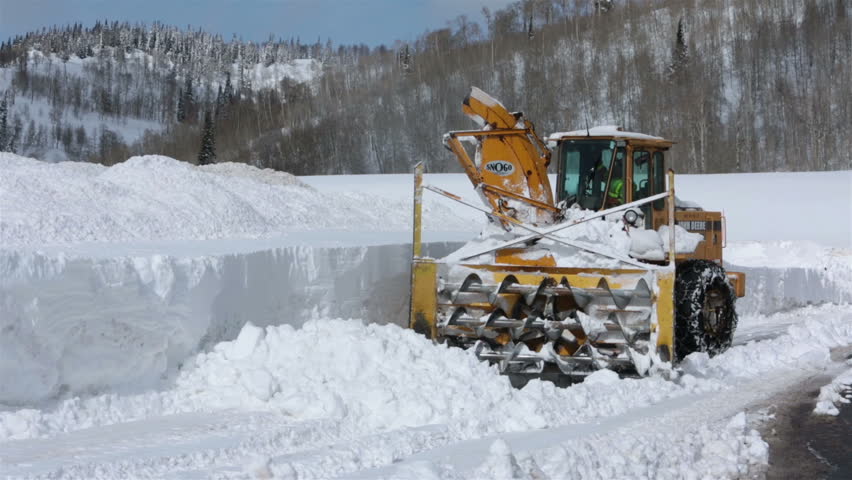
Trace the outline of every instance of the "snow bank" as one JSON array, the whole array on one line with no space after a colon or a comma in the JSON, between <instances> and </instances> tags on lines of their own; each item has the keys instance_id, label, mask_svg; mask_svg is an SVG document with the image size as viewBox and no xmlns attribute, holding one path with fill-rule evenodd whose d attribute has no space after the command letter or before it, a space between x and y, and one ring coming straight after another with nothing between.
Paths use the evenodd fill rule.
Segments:
<instances>
[{"instance_id":1,"label":"snow bank","mask_svg":"<svg viewBox=\"0 0 852 480\"><path fill-rule=\"evenodd\" d=\"M0 380L9 385L0 392L0 403L24 404L45 400L65 391L72 394L152 386L190 355L218 341L232 339L247 320L262 326L286 323L297 326L312 315L354 317L404 324L406 318L411 176L371 176L299 177L234 163L199 167L158 156L136 157L113 167L74 163L47 164L9 154L0 154L0 329ZM848 250L782 244L736 244L725 253L747 275L749 295L737 304L742 314L773 312L809 303L852 301L852 281ZM431 240L471 238L467 232L482 225L481 213L462 210L442 198L427 195L426 238L440 230ZM632 246L617 223L604 221L566 230L583 242L617 237L623 250ZM459 175L433 175L426 180L453 191L469 191L469 180ZM597 255L575 252L565 260L585 264L601 260ZM455 249L456 244L439 243L429 252L440 257ZM491 228L492 240L499 240L502 231Z\"/></svg>"},{"instance_id":2,"label":"snow bank","mask_svg":"<svg viewBox=\"0 0 852 480\"><path fill-rule=\"evenodd\" d=\"M849 392L852 391L852 368L833 379L831 383L821 388L814 411L815 414L836 416L840 414L838 407L842 404L850 404ZM852 366L852 359L846 363ZM847 392L845 397L843 392Z\"/></svg>"},{"instance_id":3,"label":"snow bank","mask_svg":"<svg viewBox=\"0 0 852 480\"><path fill-rule=\"evenodd\" d=\"M120 242L146 240L203 239L271 236L282 232L311 230L411 231L411 197L389 201L385 198L361 194L357 196L319 193L286 174L275 174L250 167L228 164L201 168L163 156L137 156L110 168L92 164L70 163L50 164L6 153L0 153L0 232L0 244L4 249L84 242ZM443 206L427 203L426 228L439 231L470 230L469 223Z\"/></svg>"},{"instance_id":4,"label":"snow bank","mask_svg":"<svg viewBox=\"0 0 852 480\"><path fill-rule=\"evenodd\" d=\"M678 196L698 203L708 210L723 211L726 216L729 241L808 241L836 247L852 247L852 171L836 171L832 172L783 172L703 175L678 175L675 182Z\"/></svg>"},{"instance_id":5,"label":"snow bank","mask_svg":"<svg viewBox=\"0 0 852 480\"><path fill-rule=\"evenodd\" d=\"M260 183L268 185L295 186L306 188L310 188L295 176L291 174L267 168L261 169L242 163L227 162L208 165L198 166L201 171L218 174L228 178L245 178Z\"/></svg>"},{"instance_id":6,"label":"snow bank","mask_svg":"<svg viewBox=\"0 0 852 480\"><path fill-rule=\"evenodd\" d=\"M199 167L160 156L135 157L113 167L79 163L50 164L0 152L0 294L0 384L0 403L24 404L46 400L62 392L77 393L151 386L202 347L233 338L248 318L263 325L287 323L298 325L309 315L369 317L385 322L404 322L407 298L411 209L411 197L392 199L361 192L319 192L291 175L234 163ZM443 205L427 203L426 242L453 237L453 228L468 232L471 224ZM451 250L447 244L437 243L426 252L442 255Z\"/></svg>"},{"instance_id":7,"label":"snow bank","mask_svg":"<svg viewBox=\"0 0 852 480\"><path fill-rule=\"evenodd\" d=\"M725 354L711 359L705 366L690 372L699 376L706 375L717 378L734 378L740 376L756 376L765 372L768 366L788 365L795 368L805 368L815 365L827 365L830 361L830 349L847 346L852 342L852 311L845 305L827 305L818 307L807 307L796 311L800 321L788 328L786 334L770 340L734 347Z\"/></svg>"},{"instance_id":8,"label":"snow bank","mask_svg":"<svg viewBox=\"0 0 852 480\"><path fill-rule=\"evenodd\" d=\"M139 389L154 386L189 356L219 341L233 339L248 320L262 326L286 323L297 326L312 315L372 318L381 323L407 321L410 246L400 237L397 244L331 247L315 246L263 247L258 251L202 254L205 242L184 245L193 256L173 256L113 250L102 256L55 253L0 253L0 385L0 403L25 404L42 401L63 392L77 394L91 391ZM454 247L448 243L426 244L426 253L444 255ZM224 244L220 249L233 252L246 246Z\"/></svg>"},{"instance_id":9,"label":"snow bank","mask_svg":"<svg viewBox=\"0 0 852 480\"><path fill-rule=\"evenodd\" d=\"M273 235L282 231L324 229L369 231L410 230L412 175L375 175L304 177L300 180L316 189L290 182L291 177L236 165L198 167L159 156L136 157L113 167L76 163L48 164L6 153L0 153L0 245L5 248L87 241L114 241L217 238ZM678 176L678 196L701 202L706 208L726 212L729 241L757 240L761 241L806 240L834 246L852 246L852 172L819 172ZM427 192L424 219L426 231L461 231L478 234L484 215ZM477 202L465 175L427 175L428 182ZM777 192L796 185L797 196L779 196ZM773 198L773 208L767 208L764 198Z\"/></svg>"},{"instance_id":10,"label":"snow bank","mask_svg":"<svg viewBox=\"0 0 852 480\"><path fill-rule=\"evenodd\" d=\"M716 422L687 427L683 430L648 434L644 432L625 432L618 436L610 435L603 441L592 434L590 439L583 438L565 445L522 457L519 462L527 472L527 476L505 477L500 478L562 479L573 478L593 479L634 478L674 479L695 479L702 478L725 479L755 478L768 461L769 451L768 444L762 440L758 432L748 426L745 413L740 413L726 422ZM532 465L537 466L544 476L533 475Z\"/></svg>"},{"instance_id":11,"label":"snow bank","mask_svg":"<svg viewBox=\"0 0 852 480\"><path fill-rule=\"evenodd\" d=\"M246 324L236 341L221 343L207 353L201 353L185 365L170 391L126 396L108 395L62 401L52 411L24 410L0 413L0 439L54 435L60 432L172 413L232 409L270 409L290 415L294 420L331 419L350 429L377 431L431 424L450 424L453 436L466 437L500 431L518 431L542 428L621 412L633 406L650 404L682 390L660 378L633 380L604 384L579 385L569 390L556 388L552 383L535 381L522 390L513 389L507 379L466 351L437 345L410 330L391 325L364 324L359 321L315 319L296 329L288 325L262 328Z\"/></svg>"},{"instance_id":12,"label":"snow bank","mask_svg":"<svg viewBox=\"0 0 852 480\"><path fill-rule=\"evenodd\" d=\"M811 242L740 242L730 244L724 253L726 270L746 273L746 297L737 300L737 311L743 315L762 315L785 311L805 305L829 302L840 304L852 303L852 249L827 247Z\"/></svg>"},{"instance_id":13,"label":"snow bank","mask_svg":"<svg viewBox=\"0 0 852 480\"><path fill-rule=\"evenodd\" d=\"M712 360L697 354L690 356L681 374L670 381L658 376L641 379L602 378L563 390L548 382L532 381L522 390L515 390L495 369L477 360L472 352L435 344L412 331L393 325L364 324L359 321L314 319L297 328L287 325L265 327L246 325L234 341L223 343L185 363L170 390L136 395L106 395L65 400L50 410L20 410L0 413L0 439L50 436L66 431L181 412L235 409L280 411L297 421L325 419L335 422L343 432L387 431L399 428L439 424L448 425L448 437L459 439L504 432L515 432L586 422L677 397L735 387L737 381L761 378L773 370L788 368L819 370L829 363L829 348L852 344L852 311L831 305L803 313L807 319L777 339L735 347Z\"/></svg>"},{"instance_id":14,"label":"snow bank","mask_svg":"<svg viewBox=\"0 0 852 480\"><path fill-rule=\"evenodd\" d=\"M406 322L411 176L373 176L301 177L235 164L198 167L159 156L136 157L113 167L74 163L47 164L9 154L0 154L0 329L0 380L8 386L0 391L0 403L25 404L45 400L63 392L78 394L93 391L138 389L156 384L188 356L219 341L232 339L247 320L262 326L286 323L297 326L313 315L368 318L378 322ZM728 249L727 256L747 273L749 296L738 303L743 314L781 310L808 303L850 301L852 282L848 251L784 244L741 244ZM470 238L468 232L482 225L481 213L462 210L445 199L427 195L426 234L445 230L432 240L450 239L452 230L462 231L453 239ZM618 237L624 250L630 245L615 222L590 222L574 239L596 242L595 237ZM453 191L469 191L469 181L462 175L433 175L426 180ZM455 244L436 244L430 254L441 256L455 249ZM585 264L601 257L575 252L574 261Z\"/></svg>"}]
</instances>

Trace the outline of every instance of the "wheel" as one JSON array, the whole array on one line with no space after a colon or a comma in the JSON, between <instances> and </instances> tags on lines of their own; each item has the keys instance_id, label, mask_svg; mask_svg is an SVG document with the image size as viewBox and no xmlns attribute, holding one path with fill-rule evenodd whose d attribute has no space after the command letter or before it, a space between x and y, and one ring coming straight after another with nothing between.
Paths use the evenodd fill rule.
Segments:
<instances>
[{"instance_id":1,"label":"wheel","mask_svg":"<svg viewBox=\"0 0 852 480\"><path fill-rule=\"evenodd\" d=\"M735 306L736 296L723 268L714 262L706 260L689 260L677 265L675 288L675 351L678 362L692 352L707 352L711 357L730 348L737 321Z\"/></svg>"}]
</instances>

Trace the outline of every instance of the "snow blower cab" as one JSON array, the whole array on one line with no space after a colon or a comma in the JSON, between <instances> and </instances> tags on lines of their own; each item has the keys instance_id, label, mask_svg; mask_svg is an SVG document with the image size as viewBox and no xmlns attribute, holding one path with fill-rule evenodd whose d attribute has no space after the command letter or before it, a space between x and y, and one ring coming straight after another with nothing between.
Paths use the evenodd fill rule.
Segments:
<instances>
[{"instance_id":1,"label":"snow blower cab","mask_svg":"<svg viewBox=\"0 0 852 480\"><path fill-rule=\"evenodd\" d=\"M658 137L626 131L616 126L600 126L585 130L551 134L547 142L557 151L556 202L563 207L576 206L583 209L598 211L640 201L667 191L667 154L674 142ZM692 237L695 248L682 248L677 251L675 260L704 259L721 264L725 233L723 213L705 211L695 203L681 201L675 198L674 220L679 229L699 235L704 238ZM668 212L664 198L626 210L622 218L629 227L658 231L669 223ZM744 284L737 275L732 275L733 285L743 288ZM661 256L643 259L651 261L666 260ZM642 258L642 252L633 252Z\"/></svg>"},{"instance_id":2,"label":"snow blower cab","mask_svg":"<svg viewBox=\"0 0 852 480\"><path fill-rule=\"evenodd\" d=\"M461 105L464 112L478 123L481 129L450 132L444 136L444 145L453 152L482 200L482 205L424 183L421 164L415 176L414 245L410 327L432 339L475 351L479 359L499 365L500 371L519 379L541 377L572 381L604 367L628 374L644 374L654 368L665 368L692 352L718 353L729 347L736 323L734 299L744 293L744 275L726 273L721 266L724 226L720 212L706 212L691 204L678 203L674 194L674 173L666 169L665 159L673 141L607 126L554 134L544 143L521 113L511 113L499 102L475 87ZM421 238L422 196L425 189L481 211L489 220L480 236L442 260L422 256ZM555 196L546 170L553 159L548 145L555 150L556 186ZM473 159L461 141L476 144Z\"/></svg>"}]
</instances>

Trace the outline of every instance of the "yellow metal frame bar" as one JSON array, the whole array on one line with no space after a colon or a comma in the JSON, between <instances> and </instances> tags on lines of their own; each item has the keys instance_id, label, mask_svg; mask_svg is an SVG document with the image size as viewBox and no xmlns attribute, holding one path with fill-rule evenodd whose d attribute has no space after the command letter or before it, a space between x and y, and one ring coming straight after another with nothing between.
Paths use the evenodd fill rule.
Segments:
<instances>
[{"instance_id":1,"label":"yellow metal frame bar","mask_svg":"<svg viewBox=\"0 0 852 480\"><path fill-rule=\"evenodd\" d=\"M655 326L657 334L657 347L658 353L663 361L674 361L675 355L674 325L675 319L674 300L676 248L675 243L675 200L674 171L670 168L667 173L668 179L668 196L667 201L669 236L669 258L668 269L656 271L657 285L656 314L657 322Z\"/></svg>"},{"instance_id":2,"label":"yellow metal frame bar","mask_svg":"<svg viewBox=\"0 0 852 480\"><path fill-rule=\"evenodd\" d=\"M422 256L422 207L424 166L422 161L415 166L414 187L413 222L413 240L412 245L414 258L418 258Z\"/></svg>"},{"instance_id":3,"label":"yellow metal frame bar","mask_svg":"<svg viewBox=\"0 0 852 480\"><path fill-rule=\"evenodd\" d=\"M430 259L415 259L412 265L412 275L410 319L410 327L416 332L422 334L431 339L436 339L438 335L437 328L437 306L438 302L437 293L437 264Z\"/></svg>"},{"instance_id":4,"label":"yellow metal frame bar","mask_svg":"<svg viewBox=\"0 0 852 480\"><path fill-rule=\"evenodd\" d=\"M475 189L482 183L482 178L477 168L474 163L470 158L467 152L461 144L460 140L450 134L446 143L448 147L456 156L469 178Z\"/></svg>"},{"instance_id":5,"label":"yellow metal frame bar","mask_svg":"<svg viewBox=\"0 0 852 480\"><path fill-rule=\"evenodd\" d=\"M675 266L676 249L675 246L675 200L674 177L674 171L670 168L668 171L668 181L669 185L668 194L668 206L669 240L669 265L673 270Z\"/></svg>"},{"instance_id":6,"label":"yellow metal frame bar","mask_svg":"<svg viewBox=\"0 0 852 480\"><path fill-rule=\"evenodd\" d=\"M560 209L552 205L547 204L513 192L505 190L490 184L483 184L481 188L485 191L512 198L529 204L541 209L550 211L556 213L560 212Z\"/></svg>"},{"instance_id":7,"label":"yellow metal frame bar","mask_svg":"<svg viewBox=\"0 0 852 480\"><path fill-rule=\"evenodd\" d=\"M656 306L656 317L657 321L656 325L652 325L652 331L656 330L657 336L657 351L662 361L672 362L675 358L674 329L675 312L674 311L674 295L675 273L674 269L666 271L662 270L656 272L657 288L657 297L654 303Z\"/></svg>"},{"instance_id":8,"label":"yellow metal frame bar","mask_svg":"<svg viewBox=\"0 0 852 480\"><path fill-rule=\"evenodd\" d=\"M410 327L419 333L423 334L432 339L437 337L436 309L437 301L437 265L430 259L422 259L422 206L424 166L422 161L415 166L414 189L412 257L410 311Z\"/></svg>"}]
</instances>

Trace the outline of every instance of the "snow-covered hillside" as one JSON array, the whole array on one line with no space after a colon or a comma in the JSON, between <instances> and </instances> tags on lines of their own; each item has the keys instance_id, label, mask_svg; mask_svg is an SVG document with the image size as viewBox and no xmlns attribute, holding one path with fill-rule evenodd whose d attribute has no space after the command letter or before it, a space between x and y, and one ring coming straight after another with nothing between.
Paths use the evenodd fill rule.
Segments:
<instances>
[{"instance_id":1,"label":"snow-covered hillside","mask_svg":"<svg viewBox=\"0 0 852 480\"><path fill-rule=\"evenodd\" d=\"M829 350L852 345L852 249L844 239L843 207L828 218L812 215L796 219L796 229L774 216L808 207L827 184L841 188L850 173L749 176L678 176L679 196L726 210L731 243L725 253L729 266L748 273L747 298L740 300L741 321L735 349L712 359L696 354L672 374L621 380L607 371L594 374L583 384L563 390L536 380L519 391L468 352L436 345L400 326L407 315L412 181L411 175L302 177L236 164L197 167L160 156L136 157L113 167L74 163L49 164L8 154L0 155L0 385L0 476L80 478L154 477L159 478L565 478L569 471L587 478L751 477L766 467L767 445L755 429L768 420L766 400L819 373L842 377L843 367L831 362ZM427 193L425 215L429 253L441 257L478 232L485 219L445 199ZM752 198L794 183L803 195L778 198L772 210L744 225L735 216ZM426 181L473 199L466 176L428 174ZM753 187L724 195L716 193L737 181Z\"/></svg>"},{"instance_id":2,"label":"snow-covered hillside","mask_svg":"<svg viewBox=\"0 0 852 480\"><path fill-rule=\"evenodd\" d=\"M317 81L322 74L322 62L315 59L294 59L283 61L230 64L211 72L178 71L178 57L152 54L138 48L96 47L85 53L62 56L33 48L27 50L25 59L0 68L0 99L6 102L8 130L7 136L15 136L11 150L48 161L89 161L103 157L108 149L130 146L144 139L145 135L161 133L177 123L177 97L187 85L187 75L193 74L191 85L194 101L199 104L217 104L217 91L226 86L226 76L231 76L233 88L248 95L254 91L283 90L283 82L294 82L315 90Z\"/></svg>"}]
</instances>

